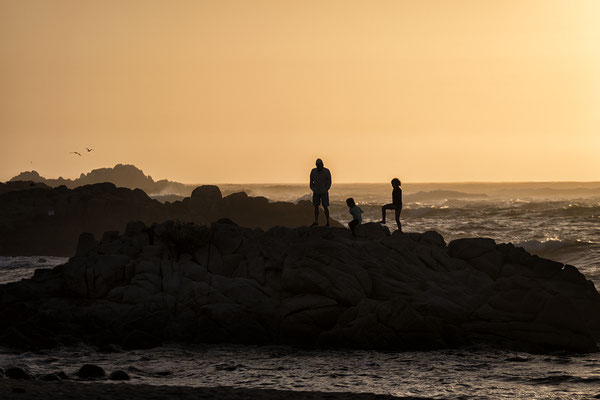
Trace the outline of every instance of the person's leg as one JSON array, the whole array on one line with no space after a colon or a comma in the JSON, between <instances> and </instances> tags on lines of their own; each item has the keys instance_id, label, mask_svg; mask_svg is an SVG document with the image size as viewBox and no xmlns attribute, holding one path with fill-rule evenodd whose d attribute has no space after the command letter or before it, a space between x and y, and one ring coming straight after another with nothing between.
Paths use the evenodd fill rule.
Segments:
<instances>
[{"instance_id":1,"label":"person's leg","mask_svg":"<svg viewBox=\"0 0 600 400\"><path fill-rule=\"evenodd\" d=\"M314 221L312 225L313 226L319 225L318 224L319 208L319 204L320 200L318 195L315 193L313 193L313 197L312 201L314 208Z\"/></svg>"},{"instance_id":2,"label":"person's leg","mask_svg":"<svg viewBox=\"0 0 600 400\"><path fill-rule=\"evenodd\" d=\"M396 208L395 211L395 220L397 224L398 229L401 233L402 231L402 229L400 221L401 208Z\"/></svg>"},{"instance_id":3,"label":"person's leg","mask_svg":"<svg viewBox=\"0 0 600 400\"><path fill-rule=\"evenodd\" d=\"M326 219L326 226L330 226L330 221L328 205L329 207L329 198L328 193L326 193L321 195L322 204L323 206Z\"/></svg>"},{"instance_id":4,"label":"person's leg","mask_svg":"<svg viewBox=\"0 0 600 400\"><path fill-rule=\"evenodd\" d=\"M353 235L354 237L355 235L355 231L356 227L359 223L358 220L354 220L354 219L348 224L351 231Z\"/></svg>"},{"instance_id":5,"label":"person's leg","mask_svg":"<svg viewBox=\"0 0 600 400\"><path fill-rule=\"evenodd\" d=\"M386 210L393 209L395 209L395 207L392 203L382 206L382 219L380 222L381 224L385 224L386 222Z\"/></svg>"}]
</instances>

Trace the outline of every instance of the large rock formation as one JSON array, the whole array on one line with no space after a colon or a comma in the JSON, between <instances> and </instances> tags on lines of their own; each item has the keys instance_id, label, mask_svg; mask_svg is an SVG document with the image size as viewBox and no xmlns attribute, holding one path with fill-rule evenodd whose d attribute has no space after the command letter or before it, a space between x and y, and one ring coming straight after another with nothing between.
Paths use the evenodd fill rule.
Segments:
<instances>
[{"instance_id":1,"label":"large rock formation","mask_svg":"<svg viewBox=\"0 0 600 400\"><path fill-rule=\"evenodd\" d=\"M195 189L191 197L171 203L161 203L148 197L146 193L139 189L118 188L112 182L83 186L72 189L62 186L55 188L30 186L30 182L21 184L13 182L4 186L15 189L0 195L0 255L46 255L69 256L74 254L79 234L86 231L99 236L106 231L123 231L128 221L139 220L149 224L173 219L200 224L208 224L226 216L243 226L267 229L274 226L296 227L311 224L314 215L312 205L306 201L295 204L279 202L270 203L265 197L250 197L242 192L232 194L223 198L217 186L202 186ZM334 221L333 226L341 226Z\"/></svg>"},{"instance_id":2,"label":"large rock formation","mask_svg":"<svg viewBox=\"0 0 600 400\"><path fill-rule=\"evenodd\" d=\"M600 328L600 298L594 286L574 267L539 258L509 244L496 244L492 239L460 239L447 244L437 232L398 234L372 223L358 227L358 238L353 238L347 229L317 227L257 229L242 228L226 219L208 226L167 222L149 227L140 222L130 223L123 235L109 232L98 238L82 233L76 254L69 262L52 270L38 270L32 279L0 286L0 343L20 347L40 347L83 340L97 345L114 344L128 348L152 347L168 341L189 342L273 343L385 349L428 349L483 343L532 351L562 350L594 352ZM207 189L202 195L212 196L217 194Z\"/></svg>"},{"instance_id":3,"label":"large rock formation","mask_svg":"<svg viewBox=\"0 0 600 400\"><path fill-rule=\"evenodd\" d=\"M161 180L155 181L150 175L145 175L143 171L133 165L123 164L118 164L111 168L103 168L95 169L86 174L82 173L78 179L66 179L61 177L54 179L48 179L41 176L36 170L22 172L9 181L27 181L40 182L52 187L65 186L72 189L80 186L108 182L115 184L116 186L134 189L138 188L150 194L168 193L189 194L193 188L193 186L167 180Z\"/></svg>"}]
</instances>

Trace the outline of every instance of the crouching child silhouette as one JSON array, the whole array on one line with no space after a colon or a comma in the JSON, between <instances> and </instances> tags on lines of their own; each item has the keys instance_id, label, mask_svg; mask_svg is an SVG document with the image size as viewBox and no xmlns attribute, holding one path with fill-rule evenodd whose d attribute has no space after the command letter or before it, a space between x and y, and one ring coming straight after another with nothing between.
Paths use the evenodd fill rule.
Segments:
<instances>
[{"instance_id":1,"label":"crouching child silhouette","mask_svg":"<svg viewBox=\"0 0 600 400\"><path fill-rule=\"evenodd\" d=\"M393 188L392 195L392 203L387 204L382 207L382 217L381 224L386 224L386 210L395 210L395 220L397 224L398 231L402 232L400 220L400 216L402 208L402 190L400 187L401 183L398 178L394 178L391 182Z\"/></svg>"},{"instance_id":2,"label":"crouching child silhouette","mask_svg":"<svg viewBox=\"0 0 600 400\"><path fill-rule=\"evenodd\" d=\"M349 213L352 215L353 219L348 225L354 237L355 235L355 230L358 225L362 222L362 214L363 212L361 208L357 206L353 198L346 199L346 203L349 208Z\"/></svg>"}]
</instances>

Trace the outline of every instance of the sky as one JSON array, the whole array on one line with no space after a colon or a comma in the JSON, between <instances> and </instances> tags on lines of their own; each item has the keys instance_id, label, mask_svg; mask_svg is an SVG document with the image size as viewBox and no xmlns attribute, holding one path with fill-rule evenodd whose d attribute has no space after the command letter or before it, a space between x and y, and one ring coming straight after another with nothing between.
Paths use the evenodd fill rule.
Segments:
<instances>
[{"instance_id":1,"label":"sky","mask_svg":"<svg viewBox=\"0 0 600 400\"><path fill-rule=\"evenodd\" d=\"M0 181L32 168L47 177L76 177L93 169L123 163L135 164L156 179L164 178L189 183L222 183L305 182L317 156L331 169L334 182L385 182L395 175L406 182L521 181L600 181L600 0L395 0L209 1L163 0L0 0Z\"/></svg>"}]
</instances>

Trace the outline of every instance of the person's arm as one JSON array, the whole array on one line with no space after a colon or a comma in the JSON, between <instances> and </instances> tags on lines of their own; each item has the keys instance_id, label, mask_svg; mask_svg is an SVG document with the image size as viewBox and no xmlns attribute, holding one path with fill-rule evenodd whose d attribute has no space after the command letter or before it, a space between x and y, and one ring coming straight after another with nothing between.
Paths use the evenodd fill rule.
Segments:
<instances>
[{"instance_id":1,"label":"person's arm","mask_svg":"<svg viewBox=\"0 0 600 400\"><path fill-rule=\"evenodd\" d=\"M327 192L331 187L332 182L331 175L331 174L329 170L327 170Z\"/></svg>"},{"instance_id":2,"label":"person's arm","mask_svg":"<svg viewBox=\"0 0 600 400\"><path fill-rule=\"evenodd\" d=\"M315 180L314 173L315 173L314 169L312 169L309 178L309 186L310 188L314 193L315 189Z\"/></svg>"}]
</instances>

